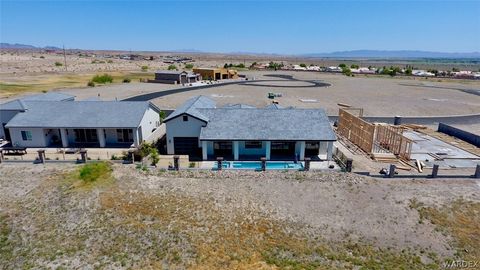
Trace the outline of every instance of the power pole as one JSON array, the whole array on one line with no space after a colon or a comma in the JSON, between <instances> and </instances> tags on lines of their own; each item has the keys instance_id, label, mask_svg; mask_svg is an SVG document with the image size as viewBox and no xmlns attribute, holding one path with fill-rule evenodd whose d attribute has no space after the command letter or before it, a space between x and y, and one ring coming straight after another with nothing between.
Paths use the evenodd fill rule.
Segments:
<instances>
[{"instance_id":1,"label":"power pole","mask_svg":"<svg viewBox=\"0 0 480 270\"><path fill-rule=\"evenodd\" d=\"M63 51L64 59L65 71L67 71L67 67L66 54L64 44L63 46Z\"/></svg>"}]
</instances>

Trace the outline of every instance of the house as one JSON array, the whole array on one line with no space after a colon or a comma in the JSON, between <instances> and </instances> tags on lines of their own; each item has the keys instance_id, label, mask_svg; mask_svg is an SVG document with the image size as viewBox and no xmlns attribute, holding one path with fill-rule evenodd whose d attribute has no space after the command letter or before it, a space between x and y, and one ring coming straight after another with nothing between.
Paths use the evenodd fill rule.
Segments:
<instances>
[{"instance_id":1,"label":"house","mask_svg":"<svg viewBox=\"0 0 480 270\"><path fill-rule=\"evenodd\" d=\"M232 79L236 79L239 77L237 71L233 69L217 68L194 68L192 72L197 73L201 75L203 79L208 80L213 80Z\"/></svg>"},{"instance_id":2,"label":"house","mask_svg":"<svg viewBox=\"0 0 480 270\"><path fill-rule=\"evenodd\" d=\"M5 125L5 137L13 146L24 147L122 147L138 146L145 139L151 135L160 124L159 108L148 102L104 101L43 101L18 100L0 105L0 115L9 110L14 113Z\"/></svg>"},{"instance_id":3,"label":"house","mask_svg":"<svg viewBox=\"0 0 480 270\"><path fill-rule=\"evenodd\" d=\"M265 157L269 160L303 160L306 156L318 159L331 160L333 143L336 137L324 110L320 109L270 108L255 108L239 106L233 106L218 108L213 100L203 96L198 96L188 100L165 119L167 138L167 154L174 154L189 155L191 159L213 160L217 157L222 157L228 160L257 160L261 157Z\"/></svg>"},{"instance_id":4,"label":"house","mask_svg":"<svg viewBox=\"0 0 480 270\"><path fill-rule=\"evenodd\" d=\"M413 70L412 73L412 75L416 76L429 77L434 77L435 75L436 74L423 70Z\"/></svg>"},{"instance_id":5,"label":"house","mask_svg":"<svg viewBox=\"0 0 480 270\"><path fill-rule=\"evenodd\" d=\"M165 70L155 71L155 79L153 80L149 80L149 82L160 83L178 84L182 84L193 83L201 80L201 76L200 74L196 74L192 72L180 71Z\"/></svg>"},{"instance_id":6,"label":"house","mask_svg":"<svg viewBox=\"0 0 480 270\"><path fill-rule=\"evenodd\" d=\"M329 72L342 72L342 68L341 68L337 66L330 66L326 68L326 71Z\"/></svg>"},{"instance_id":7,"label":"house","mask_svg":"<svg viewBox=\"0 0 480 270\"><path fill-rule=\"evenodd\" d=\"M1 104L0 105L0 138L6 139L8 142L10 139L10 134L5 130L5 126L17 113L25 111L25 101L73 101L75 98L75 96L61 93L50 92L41 94L34 95L30 95Z\"/></svg>"}]
</instances>

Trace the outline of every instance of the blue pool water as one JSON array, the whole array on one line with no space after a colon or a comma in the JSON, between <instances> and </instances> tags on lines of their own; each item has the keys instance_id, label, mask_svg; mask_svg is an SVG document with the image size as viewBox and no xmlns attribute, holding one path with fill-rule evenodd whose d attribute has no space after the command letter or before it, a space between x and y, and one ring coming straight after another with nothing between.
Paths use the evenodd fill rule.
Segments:
<instances>
[{"instance_id":1,"label":"blue pool water","mask_svg":"<svg viewBox=\"0 0 480 270\"><path fill-rule=\"evenodd\" d=\"M247 169L260 170L261 168L261 162L243 162L240 161L236 162L224 162L222 163L222 167L226 169ZM287 162L266 162L266 169L289 169L298 170L303 168L303 164L301 163ZM217 163L215 163L214 169L218 168L217 167Z\"/></svg>"}]
</instances>

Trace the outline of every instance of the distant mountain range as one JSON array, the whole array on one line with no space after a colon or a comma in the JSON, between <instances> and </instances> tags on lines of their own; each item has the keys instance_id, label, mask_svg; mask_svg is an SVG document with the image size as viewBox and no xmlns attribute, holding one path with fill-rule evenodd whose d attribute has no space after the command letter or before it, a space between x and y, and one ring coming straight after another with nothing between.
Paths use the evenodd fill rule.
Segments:
<instances>
[{"instance_id":1,"label":"distant mountain range","mask_svg":"<svg viewBox=\"0 0 480 270\"><path fill-rule=\"evenodd\" d=\"M433 52L429 51L407 50L394 50L390 51L386 50L353 50L351 51L341 51L329 53L316 53L302 54L303 57L322 58L403 58L401 59L410 58L480 58L480 52L458 53Z\"/></svg>"},{"instance_id":2,"label":"distant mountain range","mask_svg":"<svg viewBox=\"0 0 480 270\"><path fill-rule=\"evenodd\" d=\"M460 59L458 58L480 59L480 52L453 53L412 50L353 50L349 51L340 51L328 53L312 53L292 55L282 55L287 56L311 58L363 58L370 59L375 58L384 59L395 58L399 59L432 58L437 58ZM0 43L0 48L5 49L28 49L32 50L39 49L45 49L58 50L62 48L51 46L39 47L24 44ZM238 55L247 54L252 55L281 56L281 54L269 53L241 52L232 52L224 54ZM170 52L189 53L209 53L194 49L181 49L177 50L173 50Z\"/></svg>"},{"instance_id":3,"label":"distant mountain range","mask_svg":"<svg viewBox=\"0 0 480 270\"><path fill-rule=\"evenodd\" d=\"M52 46L38 47L32 45L22 44L14 43L16 44L6 43L0 43L0 48L3 49L43 49L59 50L60 48Z\"/></svg>"}]
</instances>

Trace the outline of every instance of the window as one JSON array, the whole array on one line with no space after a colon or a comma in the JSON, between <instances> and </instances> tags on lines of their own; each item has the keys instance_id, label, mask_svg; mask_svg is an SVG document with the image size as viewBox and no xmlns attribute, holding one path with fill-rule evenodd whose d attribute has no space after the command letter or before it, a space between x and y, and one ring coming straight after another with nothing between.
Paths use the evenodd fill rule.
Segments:
<instances>
[{"instance_id":1,"label":"window","mask_svg":"<svg viewBox=\"0 0 480 270\"><path fill-rule=\"evenodd\" d=\"M307 142L305 146L305 149L313 149L311 150L319 149L319 142Z\"/></svg>"},{"instance_id":2,"label":"window","mask_svg":"<svg viewBox=\"0 0 480 270\"><path fill-rule=\"evenodd\" d=\"M32 141L32 135L31 131L22 131L21 130L22 140L27 141Z\"/></svg>"},{"instance_id":3,"label":"window","mask_svg":"<svg viewBox=\"0 0 480 270\"><path fill-rule=\"evenodd\" d=\"M226 142L214 142L214 149L219 150L231 150L232 148L232 142L228 141L224 141Z\"/></svg>"},{"instance_id":4,"label":"window","mask_svg":"<svg viewBox=\"0 0 480 270\"><path fill-rule=\"evenodd\" d=\"M183 121L188 121L188 116L187 115L183 115Z\"/></svg>"},{"instance_id":5,"label":"window","mask_svg":"<svg viewBox=\"0 0 480 270\"><path fill-rule=\"evenodd\" d=\"M75 142L83 143L92 142L97 142L97 133L96 129L74 129L75 137Z\"/></svg>"},{"instance_id":6,"label":"window","mask_svg":"<svg viewBox=\"0 0 480 270\"><path fill-rule=\"evenodd\" d=\"M260 141L245 141L245 148L248 149L261 149L262 147L262 142Z\"/></svg>"},{"instance_id":7,"label":"window","mask_svg":"<svg viewBox=\"0 0 480 270\"><path fill-rule=\"evenodd\" d=\"M118 129L116 130L117 134L117 141L120 142L133 142L133 133L132 129Z\"/></svg>"}]
</instances>

